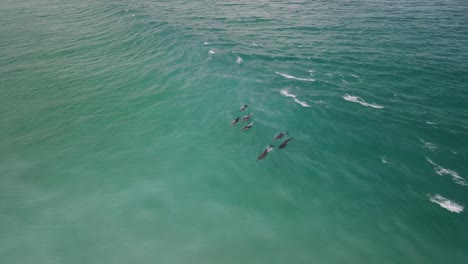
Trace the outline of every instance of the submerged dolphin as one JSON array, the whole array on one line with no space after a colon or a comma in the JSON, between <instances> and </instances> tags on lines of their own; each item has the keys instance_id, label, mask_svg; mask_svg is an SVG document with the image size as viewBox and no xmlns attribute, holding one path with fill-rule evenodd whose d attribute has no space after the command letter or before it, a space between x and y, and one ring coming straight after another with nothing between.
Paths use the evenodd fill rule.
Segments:
<instances>
[{"instance_id":1,"label":"submerged dolphin","mask_svg":"<svg viewBox=\"0 0 468 264\"><path fill-rule=\"evenodd\" d=\"M286 146L289 142L290 141L294 138L288 138L290 139L286 139L283 143L282 142L279 146L280 149L286 147Z\"/></svg>"},{"instance_id":2,"label":"submerged dolphin","mask_svg":"<svg viewBox=\"0 0 468 264\"><path fill-rule=\"evenodd\" d=\"M233 125L237 124L240 118L241 117L238 117L234 119L231 123Z\"/></svg>"},{"instance_id":3,"label":"submerged dolphin","mask_svg":"<svg viewBox=\"0 0 468 264\"><path fill-rule=\"evenodd\" d=\"M282 132L278 134L277 134L274 139L276 139L274 140L280 139L287 134L289 133L287 132Z\"/></svg>"},{"instance_id":4,"label":"submerged dolphin","mask_svg":"<svg viewBox=\"0 0 468 264\"><path fill-rule=\"evenodd\" d=\"M242 130L247 131L248 130L253 126L254 122L251 122L251 123L243 127Z\"/></svg>"},{"instance_id":5,"label":"submerged dolphin","mask_svg":"<svg viewBox=\"0 0 468 264\"><path fill-rule=\"evenodd\" d=\"M244 105L240 108L240 111L243 111L249 106L246 104Z\"/></svg>"},{"instance_id":6,"label":"submerged dolphin","mask_svg":"<svg viewBox=\"0 0 468 264\"><path fill-rule=\"evenodd\" d=\"M269 152L272 150L273 150L273 145L269 145L258 157L257 160L260 160L264 158L268 153Z\"/></svg>"},{"instance_id":7,"label":"submerged dolphin","mask_svg":"<svg viewBox=\"0 0 468 264\"><path fill-rule=\"evenodd\" d=\"M243 121L247 121L252 117L252 113L250 113L250 114L243 117L242 120Z\"/></svg>"}]
</instances>

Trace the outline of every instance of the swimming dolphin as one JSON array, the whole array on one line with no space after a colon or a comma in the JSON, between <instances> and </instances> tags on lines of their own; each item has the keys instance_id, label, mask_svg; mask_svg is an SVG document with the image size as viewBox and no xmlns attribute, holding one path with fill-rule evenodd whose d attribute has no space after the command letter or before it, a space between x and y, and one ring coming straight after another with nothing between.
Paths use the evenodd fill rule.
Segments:
<instances>
[{"instance_id":1,"label":"swimming dolphin","mask_svg":"<svg viewBox=\"0 0 468 264\"><path fill-rule=\"evenodd\" d=\"M287 132L282 132L278 134L277 134L274 139L276 139L274 140L280 139L287 134L289 133Z\"/></svg>"},{"instance_id":2,"label":"swimming dolphin","mask_svg":"<svg viewBox=\"0 0 468 264\"><path fill-rule=\"evenodd\" d=\"M241 117L238 117L234 119L231 123L233 125L237 124L240 118Z\"/></svg>"},{"instance_id":3,"label":"swimming dolphin","mask_svg":"<svg viewBox=\"0 0 468 264\"><path fill-rule=\"evenodd\" d=\"M247 131L248 130L253 126L254 122L251 122L251 123L243 127L242 130Z\"/></svg>"},{"instance_id":4,"label":"swimming dolphin","mask_svg":"<svg viewBox=\"0 0 468 264\"><path fill-rule=\"evenodd\" d=\"M242 120L243 121L247 121L252 117L252 113L251 113L248 115L243 117Z\"/></svg>"},{"instance_id":5,"label":"swimming dolphin","mask_svg":"<svg viewBox=\"0 0 468 264\"><path fill-rule=\"evenodd\" d=\"M249 106L246 104L244 105L240 108L240 111L243 111Z\"/></svg>"},{"instance_id":6,"label":"swimming dolphin","mask_svg":"<svg viewBox=\"0 0 468 264\"><path fill-rule=\"evenodd\" d=\"M264 158L268 153L269 152L272 150L273 150L273 145L269 145L258 157L257 160L260 160Z\"/></svg>"},{"instance_id":7,"label":"swimming dolphin","mask_svg":"<svg viewBox=\"0 0 468 264\"><path fill-rule=\"evenodd\" d=\"M283 143L282 142L279 146L280 149L286 147L286 146L289 142L290 141L294 138L288 138L290 139L286 139Z\"/></svg>"}]
</instances>

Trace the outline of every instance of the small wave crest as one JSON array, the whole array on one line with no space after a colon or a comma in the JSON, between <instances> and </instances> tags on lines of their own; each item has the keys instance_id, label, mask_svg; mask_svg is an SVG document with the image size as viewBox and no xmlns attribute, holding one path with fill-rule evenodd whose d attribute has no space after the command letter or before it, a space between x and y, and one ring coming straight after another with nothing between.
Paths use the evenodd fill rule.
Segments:
<instances>
[{"instance_id":1,"label":"small wave crest","mask_svg":"<svg viewBox=\"0 0 468 264\"><path fill-rule=\"evenodd\" d=\"M209 52L209 54L215 54L216 53L212 48Z\"/></svg>"},{"instance_id":2,"label":"small wave crest","mask_svg":"<svg viewBox=\"0 0 468 264\"><path fill-rule=\"evenodd\" d=\"M280 91L281 94L286 97L290 97L294 98L294 101L304 107L310 107L310 105L309 105L305 102L298 99L297 100L297 96L289 92L288 90L284 89Z\"/></svg>"},{"instance_id":3,"label":"small wave crest","mask_svg":"<svg viewBox=\"0 0 468 264\"><path fill-rule=\"evenodd\" d=\"M240 56L237 56L236 63L240 64L243 60Z\"/></svg>"},{"instance_id":4,"label":"small wave crest","mask_svg":"<svg viewBox=\"0 0 468 264\"><path fill-rule=\"evenodd\" d=\"M466 183L465 179L462 177L455 171L448 169L442 167L431 160L427 157L426 156L426 160L434 166L434 172L439 175L441 176L446 175L450 175L454 182L460 185L467 186L468 186L468 183Z\"/></svg>"},{"instance_id":5,"label":"small wave crest","mask_svg":"<svg viewBox=\"0 0 468 264\"><path fill-rule=\"evenodd\" d=\"M438 194L430 196L430 201L438 204L442 207L446 209L451 212L458 213L462 212L464 209L465 208L461 205L456 203Z\"/></svg>"},{"instance_id":6,"label":"small wave crest","mask_svg":"<svg viewBox=\"0 0 468 264\"><path fill-rule=\"evenodd\" d=\"M429 150L436 150L439 148L433 143L424 141L423 139L420 139L421 143L423 143L423 148L425 148Z\"/></svg>"},{"instance_id":7,"label":"small wave crest","mask_svg":"<svg viewBox=\"0 0 468 264\"><path fill-rule=\"evenodd\" d=\"M307 103L296 98L294 98L294 101L304 107L309 107L311 106L307 104Z\"/></svg>"},{"instance_id":8,"label":"small wave crest","mask_svg":"<svg viewBox=\"0 0 468 264\"><path fill-rule=\"evenodd\" d=\"M289 93L289 91L285 89L281 90L280 93L284 96L288 97L292 97L295 98L296 96L296 95Z\"/></svg>"},{"instance_id":9,"label":"small wave crest","mask_svg":"<svg viewBox=\"0 0 468 264\"><path fill-rule=\"evenodd\" d=\"M317 80L310 78L301 78L293 76L283 73L279 72L275 72L275 73L284 77L288 79L293 79L303 81L310 81L312 82Z\"/></svg>"},{"instance_id":10,"label":"small wave crest","mask_svg":"<svg viewBox=\"0 0 468 264\"><path fill-rule=\"evenodd\" d=\"M383 106L375 104L371 104L366 102L361 98L357 96L352 96L348 94L347 94L342 97L342 98L347 101L358 103L364 106L370 107L378 109L384 108Z\"/></svg>"}]
</instances>

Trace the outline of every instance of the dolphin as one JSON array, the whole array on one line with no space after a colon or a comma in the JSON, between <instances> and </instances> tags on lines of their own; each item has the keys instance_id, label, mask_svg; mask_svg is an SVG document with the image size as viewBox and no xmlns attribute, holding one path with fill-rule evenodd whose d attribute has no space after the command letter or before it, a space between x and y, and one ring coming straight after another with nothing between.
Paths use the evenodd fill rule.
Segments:
<instances>
[{"instance_id":1,"label":"dolphin","mask_svg":"<svg viewBox=\"0 0 468 264\"><path fill-rule=\"evenodd\" d=\"M247 121L252 117L252 113L250 113L250 114L243 117L242 120L243 121Z\"/></svg>"},{"instance_id":2,"label":"dolphin","mask_svg":"<svg viewBox=\"0 0 468 264\"><path fill-rule=\"evenodd\" d=\"M233 125L237 124L240 118L241 117L238 117L234 119L231 123Z\"/></svg>"},{"instance_id":3,"label":"dolphin","mask_svg":"<svg viewBox=\"0 0 468 264\"><path fill-rule=\"evenodd\" d=\"M240 108L240 111L243 111L249 106L246 104L244 105Z\"/></svg>"},{"instance_id":4,"label":"dolphin","mask_svg":"<svg viewBox=\"0 0 468 264\"><path fill-rule=\"evenodd\" d=\"M289 133L287 132L282 132L278 134L277 134L274 139L276 139L274 140L280 139L287 134Z\"/></svg>"},{"instance_id":5,"label":"dolphin","mask_svg":"<svg viewBox=\"0 0 468 264\"><path fill-rule=\"evenodd\" d=\"M286 146L289 142L290 141L294 138L288 138L290 139L286 139L283 143L282 142L279 146L280 149L286 147Z\"/></svg>"},{"instance_id":6,"label":"dolphin","mask_svg":"<svg viewBox=\"0 0 468 264\"><path fill-rule=\"evenodd\" d=\"M273 145L269 145L258 157L257 160L260 160L264 158L268 153L269 152L272 150L273 150Z\"/></svg>"},{"instance_id":7,"label":"dolphin","mask_svg":"<svg viewBox=\"0 0 468 264\"><path fill-rule=\"evenodd\" d=\"M243 127L242 130L246 131L250 129L253 125L254 124L252 121L251 123Z\"/></svg>"}]
</instances>

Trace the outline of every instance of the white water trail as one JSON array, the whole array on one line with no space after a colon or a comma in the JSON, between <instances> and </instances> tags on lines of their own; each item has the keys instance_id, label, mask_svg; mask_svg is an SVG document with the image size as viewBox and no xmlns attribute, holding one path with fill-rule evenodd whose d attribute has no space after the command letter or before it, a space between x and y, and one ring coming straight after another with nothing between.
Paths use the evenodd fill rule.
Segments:
<instances>
[{"instance_id":1,"label":"white water trail","mask_svg":"<svg viewBox=\"0 0 468 264\"><path fill-rule=\"evenodd\" d=\"M446 209L451 212L458 213L462 212L464 209L465 208L461 205L442 196L438 194L430 196L430 201L438 204L442 207Z\"/></svg>"},{"instance_id":2,"label":"white water trail","mask_svg":"<svg viewBox=\"0 0 468 264\"><path fill-rule=\"evenodd\" d=\"M342 97L342 98L347 101L358 103L364 106L369 107L375 108L378 109L384 108L383 106L375 104L371 104L366 102L361 98L357 96L354 96L347 94Z\"/></svg>"},{"instance_id":3,"label":"white water trail","mask_svg":"<svg viewBox=\"0 0 468 264\"><path fill-rule=\"evenodd\" d=\"M317 80L310 78L301 78L290 75L283 73L279 72L275 72L275 73L284 77L288 79L293 79L303 81L308 81L313 82Z\"/></svg>"},{"instance_id":4,"label":"white water trail","mask_svg":"<svg viewBox=\"0 0 468 264\"><path fill-rule=\"evenodd\" d=\"M310 107L310 105L309 105L305 102L298 99L297 96L289 92L288 90L284 89L279 92L283 95L283 96L288 97L294 98L294 101L300 105L304 107Z\"/></svg>"}]
</instances>

